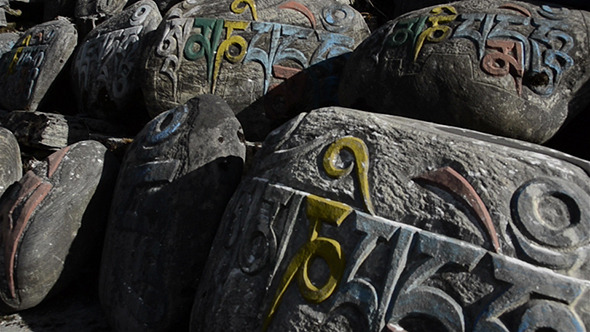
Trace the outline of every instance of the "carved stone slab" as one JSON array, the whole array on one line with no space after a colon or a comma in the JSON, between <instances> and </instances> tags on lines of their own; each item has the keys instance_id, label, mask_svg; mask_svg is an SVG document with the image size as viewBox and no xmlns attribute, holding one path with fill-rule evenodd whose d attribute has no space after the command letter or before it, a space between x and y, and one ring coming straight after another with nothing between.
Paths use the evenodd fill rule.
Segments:
<instances>
[{"instance_id":1,"label":"carved stone slab","mask_svg":"<svg viewBox=\"0 0 590 332\"><path fill-rule=\"evenodd\" d=\"M590 73L588 30L587 22L590 16L587 12L542 4L519 2L469 0L416 11L390 22L377 31L360 46L350 58L340 86L340 96L343 105L370 111L381 112L428 120L540 143L552 137L568 116L577 114L588 104L584 95Z\"/></svg>"},{"instance_id":2,"label":"carved stone slab","mask_svg":"<svg viewBox=\"0 0 590 332\"><path fill-rule=\"evenodd\" d=\"M4 117L0 119L0 124L12 131L16 137L18 142L24 146L48 150L57 150L80 141L87 140L96 140L102 143L106 140L113 137L120 138L125 138L125 130L121 127L105 121L87 118L83 118L50 113L19 111L14 111L9 113Z\"/></svg>"},{"instance_id":3,"label":"carved stone slab","mask_svg":"<svg viewBox=\"0 0 590 332\"><path fill-rule=\"evenodd\" d=\"M589 328L590 246L590 163L547 148L457 128L391 116L334 108L327 108L302 115L270 134L259 152L249 176L243 180L227 208L196 295L191 324L192 331L246 330L251 331L394 331L401 326L408 331L510 331L543 328L559 331Z\"/></svg>"},{"instance_id":4,"label":"carved stone slab","mask_svg":"<svg viewBox=\"0 0 590 332\"><path fill-rule=\"evenodd\" d=\"M0 60L0 105L9 110L22 110L35 111L50 86L61 70L72 53L77 43L77 33L73 25L64 18L56 19L36 26L26 31L19 39L10 52L5 53Z\"/></svg>"},{"instance_id":5,"label":"carved stone slab","mask_svg":"<svg viewBox=\"0 0 590 332\"><path fill-rule=\"evenodd\" d=\"M26 173L19 181L8 188L0 201L0 230L2 241L0 260L0 299L4 308L10 310L23 310L35 306L47 297L56 293L75 277L80 269L95 262L104 231L107 215L105 207L109 205L119 163L100 143L93 141L83 141L58 151Z\"/></svg>"},{"instance_id":6,"label":"carved stone slab","mask_svg":"<svg viewBox=\"0 0 590 332\"><path fill-rule=\"evenodd\" d=\"M254 135L260 140L272 129L271 124L265 113L279 113L285 109L294 108L303 109L325 103L327 98L334 103L340 68L328 60L350 52L368 35L368 29L360 14L350 7L332 0L322 1L288 1L278 2L246 0L220 1L200 3L186 1L177 5L170 10L155 35L154 45L148 52L143 90L151 116L178 105L196 95L204 93L213 93L224 98L237 114L249 139ZM271 100L263 101L260 97L273 91L275 95Z\"/></svg>"},{"instance_id":7,"label":"carved stone slab","mask_svg":"<svg viewBox=\"0 0 590 332\"><path fill-rule=\"evenodd\" d=\"M22 177L22 163L20 153L20 149L17 141L12 132L5 128L0 127L0 197L8 186L17 181Z\"/></svg>"},{"instance_id":8,"label":"carved stone slab","mask_svg":"<svg viewBox=\"0 0 590 332\"><path fill-rule=\"evenodd\" d=\"M130 109L142 109L136 104L141 98L137 81L137 69L144 38L146 34L156 29L162 18L156 4L150 0L145 0L136 3L99 25L88 34L76 53L72 68L72 74L79 110L90 114L98 118L115 119L127 118L135 114L128 114Z\"/></svg>"},{"instance_id":9,"label":"carved stone slab","mask_svg":"<svg viewBox=\"0 0 590 332\"><path fill-rule=\"evenodd\" d=\"M138 135L125 156L114 196L104 247L99 286L101 302L112 326L120 331L181 331L187 328L195 287L204 265L215 233L226 205L241 178L245 149L240 125L228 105L218 96L205 95L190 100L187 104L161 114L148 123Z\"/></svg>"}]
</instances>

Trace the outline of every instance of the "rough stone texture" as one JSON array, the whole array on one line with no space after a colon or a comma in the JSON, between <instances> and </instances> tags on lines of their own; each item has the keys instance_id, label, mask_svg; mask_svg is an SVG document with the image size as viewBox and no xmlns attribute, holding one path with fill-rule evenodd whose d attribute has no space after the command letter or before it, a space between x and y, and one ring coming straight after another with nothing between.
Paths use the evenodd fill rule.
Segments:
<instances>
[{"instance_id":1,"label":"rough stone texture","mask_svg":"<svg viewBox=\"0 0 590 332\"><path fill-rule=\"evenodd\" d=\"M80 141L87 140L95 140L104 143L110 139L121 139L125 137L125 131L122 127L104 121L49 113L20 111L12 111L0 119L0 125L4 126L12 131L20 144L24 146L41 149L57 150Z\"/></svg>"},{"instance_id":2,"label":"rough stone texture","mask_svg":"<svg viewBox=\"0 0 590 332\"><path fill-rule=\"evenodd\" d=\"M224 209L241 177L245 152L240 125L227 104L217 96L205 95L190 100L187 104L163 113L151 121L138 135L125 156L115 192L104 245L99 287L101 302L112 326L120 331L181 331L187 328L195 289Z\"/></svg>"},{"instance_id":3,"label":"rough stone texture","mask_svg":"<svg viewBox=\"0 0 590 332\"><path fill-rule=\"evenodd\" d=\"M17 141L12 132L5 128L0 127L0 197L8 186L17 181L22 177L22 165L19 146Z\"/></svg>"},{"instance_id":4,"label":"rough stone texture","mask_svg":"<svg viewBox=\"0 0 590 332\"><path fill-rule=\"evenodd\" d=\"M75 16L76 18L93 17L99 17L112 16L122 11L124 7L128 0L76 0Z\"/></svg>"},{"instance_id":5,"label":"rough stone texture","mask_svg":"<svg viewBox=\"0 0 590 332\"><path fill-rule=\"evenodd\" d=\"M367 5L371 8L379 15L389 20L394 19L402 15L412 11L421 9L432 6L447 4L454 2L456 2L451 0L361 0L356 3L363 3ZM546 2L579 9L588 10L590 9L590 3L585 0L552 0ZM534 2L535 0L530 1Z\"/></svg>"},{"instance_id":6,"label":"rough stone texture","mask_svg":"<svg viewBox=\"0 0 590 332\"><path fill-rule=\"evenodd\" d=\"M9 52L11 50L18 40L20 36L20 34L11 32L7 32L5 33L1 33L0 36L0 56L5 53Z\"/></svg>"},{"instance_id":7,"label":"rough stone texture","mask_svg":"<svg viewBox=\"0 0 590 332\"><path fill-rule=\"evenodd\" d=\"M559 7L521 2L489 1L470 0L413 12L383 26L355 50L348 63L340 84L340 98L343 105L370 111L382 112L458 126L534 142L544 142L554 135L567 118L578 113L588 105L589 49L587 21L590 17L587 12Z\"/></svg>"},{"instance_id":8,"label":"rough stone texture","mask_svg":"<svg viewBox=\"0 0 590 332\"><path fill-rule=\"evenodd\" d=\"M162 13L166 13L172 6L178 3L184 1L182 0L155 0L156 4L157 2L158 7Z\"/></svg>"},{"instance_id":9,"label":"rough stone texture","mask_svg":"<svg viewBox=\"0 0 590 332\"><path fill-rule=\"evenodd\" d=\"M328 107L299 117L270 134L259 152L249 176L244 179L227 207L196 296L191 323L191 331L383 331L401 326L408 331L456 331L579 330L590 329L590 265L587 259L590 248L590 163L552 150L523 142L452 127L396 117Z\"/></svg>"},{"instance_id":10,"label":"rough stone texture","mask_svg":"<svg viewBox=\"0 0 590 332\"><path fill-rule=\"evenodd\" d=\"M273 128L272 117L278 113L281 120L294 109L300 111L327 104L334 104L342 59L336 60L341 55L349 53L368 35L368 29L360 14L350 7L331 0L317 1L223 1L186 1L175 6L170 10L155 34L154 44L147 54L145 77L142 87L151 116L178 105L196 95L204 93L213 93L224 98L236 113L243 126L248 140L261 139ZM274 93L273 97L266 101L261 97L267 93ZM270 114L271 120L265 116L265 112Z\"/></svg>"},{"instance_id":11,"label":"rough stone texture","mask_svg":"<svg viewBox=\"0 0 590 332\"><path fill-rule=\"evenodd\" d=\"M9 9L9 4L8 0L0 0L0 27L4 27L7 26L8 23L6 19L6 14L5 12L8 7Z\"/></svg>"},{"instance_id":12,"label":"rough stone texture","mask_svg":"<svg viewBox=\"0 0 590 332\"><path fill-rule=\"evenodd\" d=\"M396 12L399 15L415 10L420 9L431 6L442 4L448 4L454 1L442 0L393 0ZM582 9L586 10L590 9L590 5L587 1L583 0L553 0L551 1L545 1L544 3L556 4L568 7ZM387 1L374 1L375 4L385 3ZM544 1L530 1L540 3Z\"/></svg>"},{"instance_id":13,"label":"rough stone texture","mask_svg":"<svg viewBox=\"0 0 590 332\"><path fill-rule=\"evenodd\" d=\"M82 271L98 261L98 250L106 222L108 208L117 171L118 163L99 142L84 141L58 151L24 175L20 181L10 186L0 200L0 214L2 242L2 255L0 255L0 299L5 309L18 311L34 307L47 297L55 294L64 287Z\"/></svg>"},{"instance_id":14,"label":"rough stone texture","mask_svg":"<svg viewBox=\"0 0 590 332\"><path fill-rule=\"evenodd\" d=\"M132 110L142 108L137 106L138 100L142 99L137 78L137 69L145 35L156 29L162 19L158 8L152 0L145 0L136 3L100 24L88 34L76 53L72 67L72 77L76 87L74 91L77 98L79 111L88 113L98 118L115 120L120 119L138 119L138 114L127 114Z\"/></svg>"},{"instance_id":15,"label":"rough stone texture","mask_svg":"<svg viewBox=\"0 0 590 332\"><path fill-rule=\"evenodd\" d=\"M0 105L9 110L20 110L35 111L55 79L74 50L77 43L77 34L73 25L63 18L37 25L25 32L10 51L4 54L0 60Z\"/></svg>"}]
</instances>

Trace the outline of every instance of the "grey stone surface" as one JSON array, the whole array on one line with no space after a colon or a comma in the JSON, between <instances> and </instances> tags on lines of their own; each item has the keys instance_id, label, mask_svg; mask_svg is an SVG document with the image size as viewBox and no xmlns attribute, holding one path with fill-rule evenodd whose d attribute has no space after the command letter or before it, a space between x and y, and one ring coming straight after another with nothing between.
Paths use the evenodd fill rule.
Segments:
<instances>
[{"instance_id":1,"label":"grey stone surface","mask_svg":"<svg viewBox=\"0 0 590 332\"><path fill-rule=\"evenodd\" d=\"M182 0L155 0L156 4L157 2L158 7L162 13L166 13L171 7L178 3L184 1Z\"/></svg>"},{"instance_id":2,"label":"grey stone surface","mask_svg":"<svg viewBox=\"0 0 590 332\"><path fill-rule=\"evenodd\" d=\"M126 130L121 126L100 120L49 113L21 111L14 111L9 113L0 119L0 125L4 126L12 131L20 144L28 147L47 150L57 150L80 141L89 140L95 140L104 143L112 138L121 139L126 137Z\"/></svg>"},{"instance_id":3,"label":"grey stone surface","mask_svg":"<svg viewBox=\"0 0 590 332\"><path fill-rule=\"evenodd\" d=\"M0 197L9 185L17 181L22 177L22 164L19 145L14 135L7 128L0 127Z\"/></svg>"},{"instance_id":4,"label":"grey stone surface","mask_svg":"<svg viewBox=\"0 0 590 332\"><path fill-rule=\"evenodd\" d=\"M386 115L328 107L298 117L268 136L248 176L244 179L227 208L196 295L191 324L191 331L261 330L276 331L382 331L400 326L409 331L506 331L548 329L557 331L590 329L589 303L590 269L587 258L590 248L590 163L541 146L472 131Z\"/></svg>"},{"instance_id":5,"label":"grey stone surface","mask_svg":"<svg viewBox=\"0 0 590 332\"><path fill-rule=\"evenodd\" d=\"M20 110L35 111L39 105L46 93L72 53L77 43L77 33L73 25L67 19L61 18L56 20L43 23L35 26L24 33L13 47L11 51L4 54L0 60L0 105L9 110Z\"/></svg>"},{"instance_id":6,"label":"grey stone surface","mask_svg":"<svg viewBox=\"0 0 590 332\"><path fill-rule=\"evenodd\" d=\"M142 88L151 116L178 105L196 95L204 93L213 93L225 99L241 121L248 139L262 139L272 129L273 123L264 113L280 113L286 109L297 109L302 110L335 101L340 62L335 63L330 60L350 52L369 34L368 29L360 14L350 7L332 0L316 1L253 1L226 0L217 2L195 1L185 1L175 6L169 11L155 34L155 43L147 52L146 70ZM271 100L263 100L262 96L273 91L275 95Z\"/></svg>"},{"instance_id":7,"label":"grey stone surface","mask_svg":"<svg viewBox=\"0 0 590 332\"><path fill-rule=\"evenodd\" d=\"M382 112L458 126L539 143L550 139L569 116L577 114L588 105L588 80L589 74L587 12L538 3L470 0L415 11L386 24L358 47L349 60L340 85L340 98L343 105L369 111Z\"/></svg>"},{"instance_id":8,"label":"grey stone surface","mask_svg":"<svg viewBox=\"0 0 590 332\"><path fill-rule=\"evenodd\" d=\"M148 123L138 135L125 156L116 189L106 235L101 267L99 292L102 305L112 327L122 331L181 331L187 328L195 289L224 209L241 177L245 151L241 128L232 111L222 99L216 96L205 95L191 99L187 104L161 114Z\"/></svg>"},{"instance_id":9,"label":"grey stone surface","mask_svg":"<svg viewBox=\"0 0 590 332\"><path fill-rule=\"evenodd\" d=\"M146 34L156 29L162 18L156 4L150 0L144 0L134 4L100 24L87 35L77 51L72 64L72 74L79 111L88 113L97 118L117 120L124 119L128 121L141 119L140 115L131 113L131 110L142 110L141 103L142 98L139 87L137 73L142 48Z\"/></svg>"},{"instance_id":10,"label":"grey stone surface","mask_svg":"<svg viewBox=\"0 0 590 332\"><path fill-rule=\"evenodd\" d=\"M128 0L76 0L75 15L76 18L93 17L99 17L112 16L122 11L124 7Z\"/></svg>"},{"instance_id":11,"label":"grey stone surface","mask_svg":"<svg viewBox=\"0 0 590 332\"><path fill-rule=\"evenodd\" d=\"M356 3L364 3L375 10L379 14L388 19L394 19L402 15L412 11L421 9L432 6L447 4L457 1L449 0L361 0ZM590 10L590 3L584 0L552 0L545 3L557 4L563 6L586 10ZM531 0L530 2L534 2L541 3L542 1Z\"/></svg>"},{"instance_id":12,"label":"grey stone surface","mask_svg":"<svg viewBox=\"0 0 590 332\"><path fill-rule=\"evenodd\" d=\"M0 33L0 56L5 53L10 51L19 39L20 35L19 33L10 32Z\"/></svg>"},{"instance_id":13,"label":"grey stone surface","mask_svg":"<svg viewBox=\"0 0 590 332\"><path fill-rule=\"evenodd\" d=\"M98 254L105 225L110 201L118 167L118 163L102 144L94 141L83 141L58 151L26 173L18 182L10 186L0 200L0 212L2 243L2 255L0 255L0 298L4 309L18 311L34 307L46 298L56 294L88 267L98 264Z\"/></svg>"}]
</instances>

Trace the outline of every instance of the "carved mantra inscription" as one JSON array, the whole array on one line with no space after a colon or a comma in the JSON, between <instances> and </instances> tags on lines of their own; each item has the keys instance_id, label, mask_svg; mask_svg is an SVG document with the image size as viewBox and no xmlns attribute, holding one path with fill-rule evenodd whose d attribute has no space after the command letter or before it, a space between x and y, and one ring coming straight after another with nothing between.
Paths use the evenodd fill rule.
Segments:
<instances>
[{"instance_id":1,"label":"carved mantra inscription","mask_svg":"<svg viewBox=\"0 0 590 332\"><path fill-rule=\"evenodd\" d=\"M303 298L312 303L321 303L330 297L340 282L345 269L345 258L342 252L340 243L333 239L319 236L323 222L339 227L353 210L350 206L314 195L308 195L306 199L306 214L310 222L309 240L299 249L288 265L280 281L277 291L263 325L263 331L267 330L272 320L274 314L284 294L296 275L298 287ZM354 167L356 169L361 192L366 209L374 214L374 210L369 196L368 175L369 162L368 149L364 142L360 139L355 137L344 137L330 145L324 157L324 170L331 177L338 178L349 175ZM320 287L316 287L309 278L310 261L318 256L327 263L330 273L328 280ZM343 169L338 168L334 162L343 149L353 154L354 163Z\"/></svg>"},{"instance_id":2,"label":"carved mantra inscription","mask_svg":"<svg viewBox=\"0 0 590 332\"><path fill-rule=\"evenodd\" d=\"M367 324L364 330L380 332L387 328L402 326L405 319L418 316L434 322L449 331L495 331L526 330L527 326L542 327L559 331L584 326L576 304L590 292L587 282L534 266L522 260L501 255L496 231L484 203L469 182L449 166L420 175L415 180L427 181L457 197L471 208L488 234L493 252L469 243L375 216L368 182L369 150L363 140L349 136L338 139L326 148L320 171L335 180L353 174L365 213L349 205L256 178L230 204L229 209L234 214L231 223L226 223L224 247L229 250L237 244L239 248L237 261L245 279L267 271L266 294L261 296L262 331L272 329L279 316L289 290L294 284L302 301L313 304L313 310L320 311L325 323L343 306L354 306ZM526 182L515 192L512 203L513 215L509 228L526 252L518 257L537 264L545 257L547 267L571 271L574 265L560 266L552 265L552 260L563 264L583 261L590 238L590 210L585 204L590 198L586 191L561 179L541 178ZM313 281L317 266L311 263L320 258L325 264L322 282ZM298 222L308 223L308 231L304 238L294 234ZM553 220L565 214L563 209L569 211L570 220ZM560 240L555 242L542 228L552 231ZM548 310L555 312L555 316L541 314ZM560 204L553 204L553 199L559 200Z\"/></svg>"},{"instance_id":3,"label":"carved mantra inscription","mask_svg":"<svg viewBox=\"0 0 590 332\"><path fill-rule=\"evenodd\" d=\"M108 95L112 98L123 98L130 90L129 76L134 68L139 46L140 35L144 27L143 24L152 11L152 7L148 5L142 5L133 14L129 20L130 27L101 34L92 39L85 42L81 47L79 53L76 58L76 76L78 82L84 90L89 90L92 86L98 82L103 83L107 90Z\"/></svg>"},{"instance_id":4,"label":"carved mantra inscription","mask_svg":"<svg viewBox=\"0 0 590 332\"><path fill-rule=\"evenodd\" d=\"M40 74L42 65L45 60L45 55L49 46L53 39L55 34L54 30L48 28L45 30L39 31L33 34L29 34L23 38L17 48L10 51L12 55L10 63L8 65L8 79L15 79L14 85L17 93L24 93L25 99L30 100L36 85L37 80Z\"/></svg>"},{"instance_id":5,"label":"carved mantra inscription","mask_svg":"<svg viewBox=\"0 0 590 332\"><path fill-rule=\"evenodd\" d=\"M431 10L430 15L402 20L396 23L387 39L387 46L395 48L410 44L414 61L417 60L425 43L439 43L451 39L466 39L473 42L482 71L490 75L500 77L511 75L515 83L515 90L519 96L522 92L523 78L526 74L529 81L525 85L538 95L551 95L565 72L574 66L574 60L570 54L574 47L575 41L568 31L570 27L563 20L570 14L566 8L556 9L546 5L538 6L535 14L521 6L509 3L499 7L513 14L469 13L460 13L452 6L444 5Z\"/></svg>"},{"instance_id":6,"label":"carved mantra inscription","mask_svg":"<svg viewBox=\"0 0 590 332\"><path fill-rule=\"evenodd\" d=\"M235 0L230 7L232 13L239 15L249 9L253 21L209 18L184 18L182 13L169 14L163 38L156 51L157 55L165 58L159 72L171 81L174 93L174 99L178 103L178 80L177 73L182 61L205 61L206 75L212 94L216 89L217 81L222 67L225 62L232 64L258 63L261 67L264 78L264 85L261 92L264 94L277 84L271 86L272 78L281 80L290 77L311 65L351 51L354 46L353 38L339 33L338 25L341 20L349 19L356 14L348 10L342 11L337 15L328 10L323 13L322 22L328 31L316 30L316 17L306 6L295 1L290 1L280 5L279 9L296 11L306 16L310 23L310 28L267 22L259 22L254 0ZM306 47L317 44L316 48L310 51L299 49L297 44L305 43Z\"/></svg>"}]
</instances>

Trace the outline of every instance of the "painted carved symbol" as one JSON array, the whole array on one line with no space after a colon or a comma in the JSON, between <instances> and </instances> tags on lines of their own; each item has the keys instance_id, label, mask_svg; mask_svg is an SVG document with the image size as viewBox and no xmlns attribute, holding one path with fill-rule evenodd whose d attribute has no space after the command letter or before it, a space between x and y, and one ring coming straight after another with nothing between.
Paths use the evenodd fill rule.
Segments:
<instances>
[{"instance_id":1,"label":"painted carved symbol","mask_svg":"<svg viewBox=\"0 0 590 332\"><path fill-rule=\"evenodd\" d=\"M524 7L521 6L516 4L511 3L507 3L500 6L498 7L502 9L507 9L515 11L527 17L532 17L532 15L530 11Z\"/></svg>"},{"instance_id":2,"label":"painted carved symbol","mask_svg":"<svg viewBox=\"0 0 590 332\"><path fill-rule=\"evenodd\" d=\"M423 31L426 21L429 17L416 17L405 20L400 21L396 23L393 33L389 35L388 40L388 45L392 47L397 47L403 45L410 40L414 45L418 35Z\"/></svg>"},{"instance_id":3,"label":"painted carved symbol","mask_svg":"<svg viewBox=\"0 0 590 332\"><path fill-rule=\"evenodd\" d=\"M19 57L25 47L29 46L32 37L33 36L29 35L28 36L24 38L22 42L20 47L18 47L8 68L8 72L11 76L14 72L14 68L19 61Z\"/></svg>"},{"instance_id":4,"label":"painted carved symbol","mask_svg":"<svg viewBox=\"0 0 590 332\"><path fill-rule=\"evenodd\" d=\"M215 91L216 81L219 74L222 58L225 57L230 62L235 64L241 61L245 56L247 48L247 42L243 37L235 35L236 36L231 36L234 29L245 30L248 26L250 22L238 21L226 21L224 25L226 29L226 38L219 46L216 52L212 86L212 93ZM231 48L236 46L240 51L236 54L232 54Z\"/></svg>"},{"instance_id":5,"label":"painted carved symbol","mask_svg":"<svg viewBox=\"0 0 590 332\"><path fill-rule=\"evenodd\" d=\"M497 52L488 53L482 60L481 65L483 70L490 75L501 77L511 74L514 79L517 92L520 97L522 90L522 79L524 75L524 57L522 44L516 41L500 40L488 40L486 44L488 48L497 50Z\"/></svg>"},{"instance_id":6,"label":"painted carved symbol","mask_svg":"<svg viewBox=\"0 0 590 332\"><path fill-rule=\"evenodd\" d=\"M15 267L15 262L19 245L23 235L24 231L27 227L33 213L38 206L48 194L52 187L50 183L45 182L31 171L24 175L21 185L17 194L18 199L9 207L1 213L5 218L3 224L2 239L4 243L4 249L5 271L9 291L12 298L16 298Z\"/></svg>"},{"instance_id":7,"label":"painted carved symbol","mask_svg":"<svg viewBox=\"0 0 590 332\"><path fill-rule=\"evenodd\" d=\"M501 252L496 230L491 219L491 217L485 205L475 190L468 181L451 167L446 166L437 170L419 175L414 179L424 180L435 186L439 187L460 199L470 207L485 228L492 243L493 247L496 252Z\"/></svg>"},{"instance_id":8,"label":"painted carved symbol","mask_svg":"<svg viewBox=\"0 0 590 332\"><path fill-rule=\"evenodd\" d=\"M253 0L234 0L230 6L232 12L237 14L241 14L245 12L246 8L250 8L252 15L253 18L256 22L258 19L255 1ZM244 7L239 5L244 4Z\"/></svg>"},{"instance_id":9,"label":"painted carved symbol","mask_svg":"<svg viewBox=\"0 0 590 332\"><path fill-rule=\"evenodd\" d=\"M2 241L4 244L4 252L5 270L9 292L12 298L16 298L15 265L16 258L18 254L18 248L22 240L24 232L27 227L31 217L37 208L49 193L52 188L52 184L44 180L32 171L28 171L19 184L18 191L14 197L17 198L13 204L4 208L0 213L0 216L5 217L2 226ZM47 177L51 178L61 163L65 155L69 150L69 146L54 153L47 158Z\"/></svg>"},{"instance_id":10,"label":"painted carved symbol","mask_svg":"<svg viewBox=\"0 0 590 332\"><path fill-rule=\"evenodd\" d=\"M426 29L418 35L416 42L414 54L414 60L415 62L425 41L436 43L441 42L448 38L452 31L451 27L443 25L438 25L441 23L446 23L454 21L457 17L457 12L455 8L451 6L442 6L433 9L431 12L432 16L428 17L428 21L432 26ZM450 13L450 15L445 15L445 12Z\"/></svg>"},{"instance_id":11,"label":"painted carved symbol","mask_svg":"<svg viewBox=\"0 0 590 332\"><path fill-rule=\"evenodd\" d=\"M458 17L456 9L451 6L446 5L435 8L431 10L431 16L417 17L401 21L396 24L395 29L389 38L388 45L392 47L397 47L403 45L410 40L413 48L413 59L416 60L425 42L438 43L447 39L452 34L452 28L440 23L449 23L453 21ZM430 23L430 27L426 26Z\"/></svg>"},{"instance_id":12,"label":"painted carved symbol","mask_svg":"<svg viewBox=\"0 0 590 332\"><path fill-rule=\"evenodd\" d=\"M263 92L266 94L270 87L270 82L273 66L285 61L290 60L298 64L303 68L308 67L308 61L306 56L299 50L290 46L298 39L307 39L313 30L294 26L282 25L277 23L257 22L253 22L251 26L256 35L251 40L244 61L245 63L252 62L257 62L263 67L264 77L264 88ZM258 42L266 33L270 33L268 50L257 47Z\"/></svg>"},{"instance_id":13,"label":"painted carved symbol","mask_svg":"<svg viewBox=\"0 0 590 332\"><path fill-rule=\"evenodd\" d=\"M495 15L490 15L482 13L467 13L459 15L458 19L462 22L455 30L453 38L464 38L472 41L475 45L478 59L481 60L485 52L485 47L486 41L494 23L494 19Z\"/></svg>"},{"instance_id":14,"label":"painted carved symbol","mask_svg":"<svg viewBox=\"0 0 590 332\"><path fill-rule=\"evenodd\" d=\"M222 33L224 21L221 19L195 18L193 26L201 30L200 34L193 34L188 38L184 48L184 56L189 60L194 61L204 57L206 58L207 68L207 79L210 83L212 81L215 57L215 53L219 44Z\"/></svg>"},{"instance_id":15,"label":"painted carved symbol","mask_svg":"<svg viewBox=\"0 0 590 332\"><path fill-rule=\"evenodd\" d=\"M359 138L349 136L339 139L328 147L323 159L323 168L330 177L337 179L347 176L351 173L354 166L356 166L357 174L362 197L366 210L373 215L375 215L375 211L370 197L369 190L368 174L369 164L368 149L365 143ZM337 165L337 159L343 150L345 150L353 154L354 159L354 163L342 168Z\"/></svg>"},{"instance_id":16,"label":"painted carved symbol","mask_svg":"<svg viewBox=\"0 0 590 332\"><path fill-rule=\"evenodd\" d=\"M321 17L324 28L329 31L338 33L342 32L346 30L351 26L354 19L356 15L354 10L349 6L337 3L336 4L329 6L323 8Z\"/></svg>"},{"instance_id":17,"label":"painted carved symbol","mask_svg":"<svg viewBox=\"0 0 590 332\"><path fill-rule=\"evenodd\" d=\"M269 311L263 324L263 331L267 330L286 290L296 276L300 293L305 300L314 303L321 303L330 297L340 282L345 268L345 259L339 243L334 239L318 236L323 222L339 227L353 210L350 206L313 195L309 195L306 199L307 204L306 213L310 223L310 234L309 239L297 252L288 265L286 270L281 279ZM327 263L330 273L328 280L319 288L315 286L309 277L310 262L316 257L320 257Z\"/></svg>"},{"instance_id":18,"label":"painted carved symbol","mask_svg":"<svg viewBox=\"0 0 590 332\"><path fill-rule=\"evenodd\" d=\"M538 11L543 17L532 17L532 13L527 8L514 4L505 4L499 7L513 11L519 15L474 13L462 14L458 17L462 22L455 30L453 38L465 38L474 41L478 57L481 61L482 70L488 74L496 76L503 76L511 74L514 78L517 91L521 96L523 75L528 78L526 85L535 93L541 95L551 95L565 72L574 66L574 59L569 55L575 44L575 39L567 32L570 27L562 21L566 16L568 10L558 11L544 4ZM486 53L486 49L496 49L498 53ZM523 30L530 32L523 34Z\"/></svg>"},{"instance_id":19,"label":"painted carved symbol","mask_svg":"<svg viewBox=\"0 0 590 332\"><path fill-rule=\"evenodd\" d=\"M536 28L530 36L531 48L531 72L538 76L544 76L546 80L545 84L539 84L531 85L531 89L537 93L543 95L551 95L555 87L559 82L564 72L574 66L574 60L568 53L574 48L575 42L574 38L564 31L567 27L562 22L543 19L534 19L532 25Z\"/></svg>"},{"instance_id":20,"label":"painted carved symbol","mask_svg":"<svg viewBox=\"0 0 590 332\"><path fill-rule=\"evenodd\" d=\"M316 22L314 14L304 5L298 2L294 1L289 1L287 2L282 4L277 8L282 9L289 9L294 10L302 14L308 19L312 27L315 31L316 27Z\"/></svg>"},{"instance_id":21,"label":"painted carved symbol","mask_svg":"<svg viewBox=\"0 0 590 332\"><path fill-rule=\"evenodd\" d=\"M185 58L194 61L205 57L207 66L207 79L211 86L211 92L214 93L223 57L232 63L238 63L244 59L248 45L246 40L240 36L232 36L233 30L244 30L249 26L249 22L241 21L225 21L221 19L195 18L193 26L200 29L200 33L191 35L187 40L184 50ZM226 35L225 40L221 42L222 33L224 28L226 29ZM236 55L235 48L239 50Z\"/></svg>"}]
</instances>

